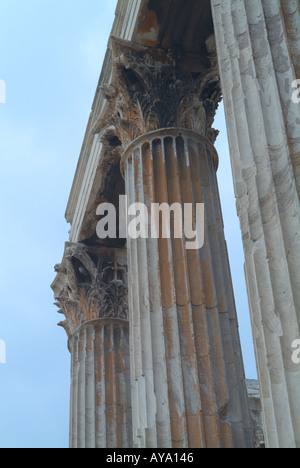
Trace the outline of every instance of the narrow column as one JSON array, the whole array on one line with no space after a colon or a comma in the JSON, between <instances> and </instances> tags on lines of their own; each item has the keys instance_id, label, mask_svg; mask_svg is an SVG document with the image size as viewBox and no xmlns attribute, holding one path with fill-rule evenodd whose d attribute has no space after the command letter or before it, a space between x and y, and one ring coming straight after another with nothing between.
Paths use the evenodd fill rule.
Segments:
<instances>
[{"instance_id":1,"label":"narrow column","mask_svg":"<svg viewBox=\"0 0 300 468\"><path fill-rule=\"evenodd\" d=\"M129 204L142 203L147 206L151 223L151 204L192 204L194 215L197 202L205 205L205 242L201 250L186 250L186 238L174 238L176 226L171 223L171 238L163 238L160 232L156 238L128 238L129 294L133 395L133 427L134 445L144 447L204 448L221 447L252 447L252 442L248 406L236 313L224 235L216 175L218 157L212 143L198 133L183 129L170 128L156 131L140 137L131 144L123 156L122 161Z\"/></svg>"},{"instance_id":2,"label":"narrow column","mask_svg":"<svg viewBox=\"0 0 300 468\"><path fill-rule=\"evenodd\" d=\"M287 448L300 447L300 366L292 362L293 342L300 337L300 218L299 195L300 133L300 106L292 102L293 84L299 70L299 26L300 11L299 2L295 0L225 0L221 2L212 0L212 6L225 108L228 126L236 197L243 238L246 262L245 266L263 409L266 445L272 448Z\"/></svg>"},{"instance_id":3,"label":"narrow column","mask_svg":"<svg viewBox=\"0 0 300 468\"><path fill-rule=\"evenodd\" d=\"M131 428L126 398L126 394L129 389L130 384L127 373L126 362L129 355L129 337L128 322L124 320L103 318L83 324L69 339L69 349L72 357L71 376L71 409L70 448L130 448L131 433L129 432Z\"/></svg>"},{"instance_id":4,"label":"narrow column","mask_svg":"<svg viewBox=\"0 0 300 468\"><path fill-rule=\"evenodd\" d=\"M58 276L52 286L55 292L57 304L67 319L59 325L64 327L69 337L68 344L71 355L71 397L70 420L70 448L132 448L131 400L129 354L129 326L128 321L126 252L117 249L89 248L81 244L67 244L63 263L57 267Z\"/></svg>"}]
</instances>

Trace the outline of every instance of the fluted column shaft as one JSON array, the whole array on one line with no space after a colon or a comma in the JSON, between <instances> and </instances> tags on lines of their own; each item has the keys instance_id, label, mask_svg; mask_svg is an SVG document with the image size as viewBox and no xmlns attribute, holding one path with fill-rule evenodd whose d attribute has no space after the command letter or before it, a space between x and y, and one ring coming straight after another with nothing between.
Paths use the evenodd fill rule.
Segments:
<instances>
[{"instance_id":1,"label":"fluted column shaft","mask_svg":"<svg viewBox=\"0 0 300 468\"><path fill-rule=\"evenodd\" d=\"M146 205L150 216L152 203L181 203L192 203L194 210L197 203L205 203L205 243L201 250L185 250L185 239L175 239L171 222L171 239L151 238L128 239L130 345L132 385L133 425L134 443L136 447L252 447L252 440L237 320L223 227L216 175L218 157L212 144L205 138L192 131L168 128L144 135L133 142L124 154L122 162L129 204L142 203Z\"/></svg>"},{"instance_id":2,"label":"fluted column shaft","mask_svg":"<svg viewBox=\"0 0 300 468\"><path fill-rule=\"evenodd\" d=\"M130 376L129 338L127 273L127 259L125 249L114 249L96 246L88 246L84 244L67 243L62 263L56 266L57 276L52 286L60 313L64 315L65 320L59 324L67 332L69 350L71 354L71 394L70 417L70 448L132 448L131 382Z\"/></svg>"},{"instance_id":3,"label":"fluted column shaft","mask_svg":"<svg viewBox=\"0 0 300 468\"><path fill-rule=\"evenodd\" d=\"M69 339L69 348L72 357L71 368L71 404L70 427L70 448L127 448L132 445L131 426L129 352L129 335L128 322L124 320L104 318L89 322L81 326Z\"/></svg>"},{"instance_id":4,"label":"fluted column shaft","mask_svg":"<svg viewBox=\"0 0 300 468\"><path fill-rule=\"evenodd\" d=\"M293 83L299 71L300 8L298 0L212 0L212 5L221 77L228 128L237 206L241 224L246 261L246 273L256 354L263 405L266 442L268 447L300 447L300 367L292 362L292 342L299 337L300 313L300 211L299 206L300 166L300 106L292 103Z\"/></svg>"}]
</instances>

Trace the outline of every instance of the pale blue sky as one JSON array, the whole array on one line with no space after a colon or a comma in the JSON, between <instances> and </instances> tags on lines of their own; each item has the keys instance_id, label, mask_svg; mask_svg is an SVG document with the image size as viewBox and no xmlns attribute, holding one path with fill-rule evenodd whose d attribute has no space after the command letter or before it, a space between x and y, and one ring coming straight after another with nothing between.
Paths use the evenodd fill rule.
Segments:
<instances>
[{"instance_id":1,"label":"pale blue sky","mask_svg":"<svg viewBox=\"0 0 300 468\"><path fill-rule=\"evenodd\" d=\"M7 363L0 366L0 448L47 448L68 446L70 363L65 332L56 325L62 318L57 314L50 285L55 276L53 266L61 260L69 228L63 218L94 94L97 84L113 19L116 0L0 0L0 79L5 80L7 88L7 104L0 104L0 203L2 216L0 278L1 297L0 316L0 338L7 342ZM243 255L233 193L231 173L223 112L220 111L215 126L222 131L217 144L221 160L219 180L237 304L247 377L255 378L256 374L243 269Z\"/></svg>"}]
</instances>

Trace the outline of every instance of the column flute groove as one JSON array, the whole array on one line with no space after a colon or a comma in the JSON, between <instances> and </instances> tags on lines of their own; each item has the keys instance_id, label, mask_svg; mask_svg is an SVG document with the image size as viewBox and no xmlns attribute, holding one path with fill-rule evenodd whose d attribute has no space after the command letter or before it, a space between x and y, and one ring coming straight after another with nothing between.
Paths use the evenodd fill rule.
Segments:
<instances>
[{"instance_id":1,"label":"column flute groove","mask_svg":"<svg viewBox=\"0 0 300 468\"><path fill-rule=\"evenodd\" d=\"M157 411L156 415L157 425L157 439L159 447L170 447L172 442L171 434L168 387L167 385L168 377L165 354L165 348L164 325L162 302L162 294L160 288L160 281L158 243L158 239L148 239L147 246L147 255L149 282L149 288L151 291L150 301L151 313L153 319L151 324L152 330L152 341L154 372L154 378L155 388L157 392ZM144 194L144 202L148 209L149 217L150 222L151 204L155 202L155 191L156 189L153 176L154 172L154 155L157 150L161 152L161 141L158 140L150 145L146 146L147 150L144 156L143 166ZM159 145L159 149L155 149L155 145Z\"/></svg>"},{"instance_id":2,"label":"column flute groove","mask_svg":"<svg viewBox=\"0 0 300 468\"><path fill-rule=\"evenodd\" d=\"M208 446L217 446L221 444L220 433L220 425L217 414L217 401L215 397L216 391L212 372L213 364L211 359L210 344L205 304L204 279L204 275L202 265L199 257L197 251L189 250L187 254L190 288L192 306L196 353L198 358L198 369L200 384L200 396L202 404L203 422L205 436ZM187 161L187 168L185 172L187 180L183 177L180 180L182 184L182 193L184 198L183 202L193 203L194 199L200 203L203 203L202 193L201 172L192 167L191 148L189 152L185 143L184 145Z\"/></svg>"}]
</instances>

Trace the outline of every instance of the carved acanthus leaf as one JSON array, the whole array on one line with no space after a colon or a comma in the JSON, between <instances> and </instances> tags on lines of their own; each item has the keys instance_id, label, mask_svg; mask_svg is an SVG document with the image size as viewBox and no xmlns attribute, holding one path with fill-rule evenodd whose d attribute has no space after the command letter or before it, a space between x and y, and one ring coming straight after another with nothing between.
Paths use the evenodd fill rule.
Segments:
<instances>
[{"instance_id":1,"label":"carved acanthus leaf","mask_svg":"<svg viewBox=\"0 0 300 468\"><path fill-rule=\"evenodd\" d=\"M126 286L123 281L117 280L113 280L105 289L104 300L101 307L101 312L104 317L117 318L127 319L128 301L128 290Z\"/></svg>"}]
</instances>

